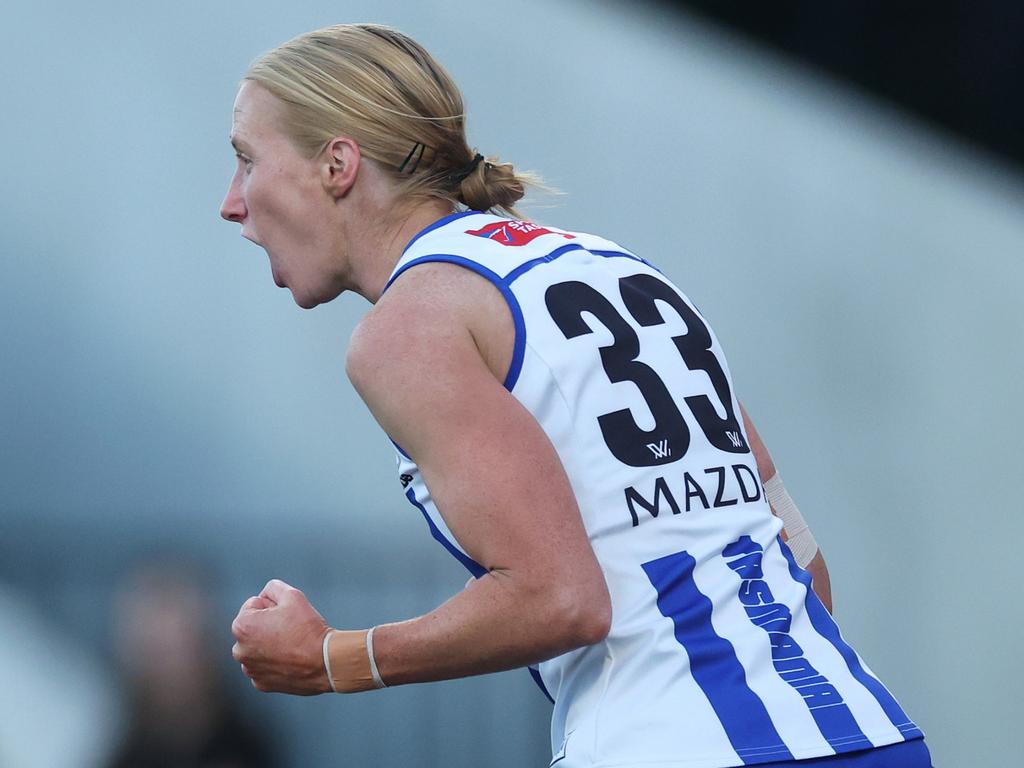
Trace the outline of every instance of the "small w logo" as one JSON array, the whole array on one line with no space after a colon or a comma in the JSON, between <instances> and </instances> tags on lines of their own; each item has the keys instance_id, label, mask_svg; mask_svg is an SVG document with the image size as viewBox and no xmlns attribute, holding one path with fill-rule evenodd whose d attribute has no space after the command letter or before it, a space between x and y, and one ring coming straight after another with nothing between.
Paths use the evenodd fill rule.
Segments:
<instances>
[{"instance_id":1,"label":"small w logo","mask_svg":"<svg viewBox=\"0 0 1024 768\"><path fill-rule=\"evenodd\" d=\"M742 447L743 443L741 438L738 432L734 431L726 431L726 435L734 447Z\"/></svg>"},{"instance_id":2,"label":"small w logo","mask_svg":"<svg viewBox=\"0 0 1024 768\"><path fill-rule=\"evenodd\" d=\"M656 459L666 458L671 455L671 451L668 445L668 440L664 439L656 443L650 443L646 446L652 453Z\"/></svg>"}]
</instances>

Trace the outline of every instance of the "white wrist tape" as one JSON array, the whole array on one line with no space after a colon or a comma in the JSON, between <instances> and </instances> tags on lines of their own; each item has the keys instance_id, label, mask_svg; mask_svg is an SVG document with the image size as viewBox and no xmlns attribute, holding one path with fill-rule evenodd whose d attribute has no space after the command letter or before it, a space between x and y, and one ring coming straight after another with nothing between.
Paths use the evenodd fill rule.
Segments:
<instances>
[{"instance_id":1,"label":"white wrist tape","mask_svg":"<svg viewBox=\"0 0 1024 768\"><path fill-rule=\"evenodd\" d=\"M806 522L783 484L780 475L777 473L763 484L766 497L777 515L782 520L787 539L787 545L791 551L798 566L803 568L811 562L818 550L818 545Z\"/></svg>"}]
</instances>

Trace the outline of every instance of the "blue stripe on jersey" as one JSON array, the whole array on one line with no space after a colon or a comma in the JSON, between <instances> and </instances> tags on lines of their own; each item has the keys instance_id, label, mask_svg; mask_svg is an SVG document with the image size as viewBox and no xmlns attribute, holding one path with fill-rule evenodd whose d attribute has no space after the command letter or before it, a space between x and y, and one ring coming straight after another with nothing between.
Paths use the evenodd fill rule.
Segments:
<instances>
[{"instance_id":1,"label":"blue stripe on jersey","mask_svg":"<svg viewBox=\"0 0 1024 768\"><path fill-rule=\"evenodd\" d=\"M409 455L399 444L389 437L389 439L398 452L405 458L410 461L413 461Z\"/></svg>"},{"instance_id":2,"label":"blue stripe on jersey","mask_svg":"<svg viewBox=\"0 0 1024 768\"><path fill-rule=\"evenodd\" d=\"M482 213L481 211L469 210L451 214L441 218L419 232L412 238L403 250L403 256L412 246L412 245L425 235L455 220L468 216Z\"/></svg>"},{"instance_id":3,"label":"blue stripe on jersey","mask_svg":"<svg viewBox=\"0 0 1024 768\"><path fill-rule=\"evenodd\" d=\"M484 576L488 572L485 568L453 545L438 528L422 504L417 501L414 491L410 488L405 494L411 503L417 507L423 515L428 525L433 538L440 543L477 578Z\"/></svg>"},{"instance_id":4,"label":"blue stripe on jersey","mask_svg":"<svg viewBox=\"0 0 1024 768\"><path fill-rule=\"evenodd\" d=\"M538 669L529 665L528 669L532 677L543 693L553 705L556 702L549 692L544 683Z\"/></svg>"},{"instance_id":5,"label":"blue stripe on jersey","mask_svg":"<svg viewBox=\"0 0 1024 768\"><path fill-rule=\"evenodd\" d=\"M433 254L414 259L405 264L391 276L384 289L384 293L398 277L411 267L432 262L452 263L474 271L489 280L500 290L508 305L514 321L515 335L513 355L503 386L509 391L513 389L521 371L525 351L526 331L522 312L518 301L506 282L497 274L480 264L464 257L446 254Z\"/></svg>"},{"instance_id":6,"label":"blue stripe on jersey","mask_svg":"<svg viewBox=\"0 0 1024 768\"><path fill-rule=\"evenodd\" d=\"M661 270L644 259L634 254L624 251L596 250L591 250L592 253L606 257L626 257L641 263L662 274Z\"/></svg>"},{"instance_id":7,"label":"blue stripe on jersey","mask_svg":"<svg viewBox=\"0 0 1024 768\"><path fill-rule=\"evenodd\" d=\"M904 736L907 740L923 737L923 732L908 718L894 698L879 680L865 670L855 652L843 639L836 624L812 588L810 573L798 566L788 546L779 538L781 549L788 562L791 577L805 586L806 594L806 609L813 628L833 645L845 661L853 677L872 693L890 721ZM837 751L842 752L849 748L836 746Z\"/></svg>"},{"instance_id":8,"label":"blue stripe on jersey","mask_svg":"<svg viewBox=\"0 0 1024 768\"><path fill-rule=\"evenodd\" d=\"M773 666L780 678L792 687L802 698L823 737L838 751L851 751L857 749L868 749L874 746L865 736L848 706L835 686L806 659L803 650L791 634L792 614L788 605L776 601L764 576L762 565L763 547L748 535L744 535L724 548L722 555L728 566L740 578L739 599L752 623L765 631L771 646L770 652Z\"/></svg>"},{"instance_id":9,"label":"blue stripe on jersey","mask_svg":"<svg viewBox=\"0 0 1024 768\"><path fill-rule=\"evenodd\" d=\"M560 247L543 256L528 261L523 263L518 267L510 272L505 278L506 282L510 284L534 267L540 264L552 261L567 252L584 249L582 245L575 243L560 246Z\"/></svg>"},{"instance_id":10,"label":"blue stripe on jersey","mask_svg":"<svg viewBox=\"0 0 1024 768\"><path fill-rule=\"evenodd\" d=\"M510 284L527 272L539 265L553 261L566 253L578 250L588 250L581 245L575 243L562 246L543 256L525 262L508 274L505 279L508 284ZM624 251L596 250L589 250L592 254L608 258L622 257L642 263L660 272L657 268L635 255Z\"/></svg>"},{"instance_id":11,"label":"blue stripe on jersey","mask_svg":"<svg viewBox=\"0 0 1024 768\"><path fill-rule=\"evenodd\" d=\"M794 759L778 733L762 701L747 685L745 671L737 658L732 644L715 633L711 620L712 606L711 600L698 590L692 579L696 560L688 553L683 551L642 564L643 569L657 592L657 605L662 614L673 621L676 638L690 658L690 672L710 703L735 751L746 764L762 762L766 759L790 760Z\"/></svg>"}]
</instances>

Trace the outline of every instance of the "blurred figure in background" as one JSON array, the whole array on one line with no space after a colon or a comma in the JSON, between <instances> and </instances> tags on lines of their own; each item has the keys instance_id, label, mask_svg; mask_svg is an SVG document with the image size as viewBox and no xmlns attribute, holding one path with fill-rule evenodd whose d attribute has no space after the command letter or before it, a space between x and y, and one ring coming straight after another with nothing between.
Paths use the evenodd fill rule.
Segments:
<instances>
[{"instance_id":1,"label":"blurred figure in background","mask_svg":"<svg viewBox=\"0 0 1024 768\"><path fill-rule=\"evenodd\" d=\"M233 702L213 652L209 579L200 575L203 571L183 557L163 557L149 560L130 573L115 600L115 651L124 679L129 721L122 743L110 765L115 768L269 768L274 764L265 733L246 719Z\"/></svg>"}]
</instances>

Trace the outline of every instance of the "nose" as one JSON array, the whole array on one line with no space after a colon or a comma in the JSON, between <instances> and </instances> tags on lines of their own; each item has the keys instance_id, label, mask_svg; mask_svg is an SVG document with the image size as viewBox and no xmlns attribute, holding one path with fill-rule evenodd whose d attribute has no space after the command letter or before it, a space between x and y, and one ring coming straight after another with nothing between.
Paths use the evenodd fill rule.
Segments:
<instances>
[{"instance_id":1,"label":"nose","mask_svg":"<svg viewBox=\"0 0 1024 768\"><path fill-rule=\"evenodd\" d=\"M241 224L246 217L247 213L246 207L236 178L233 180L221 205L220 214L223 219Z\"/></svg>"}]
</instances>

